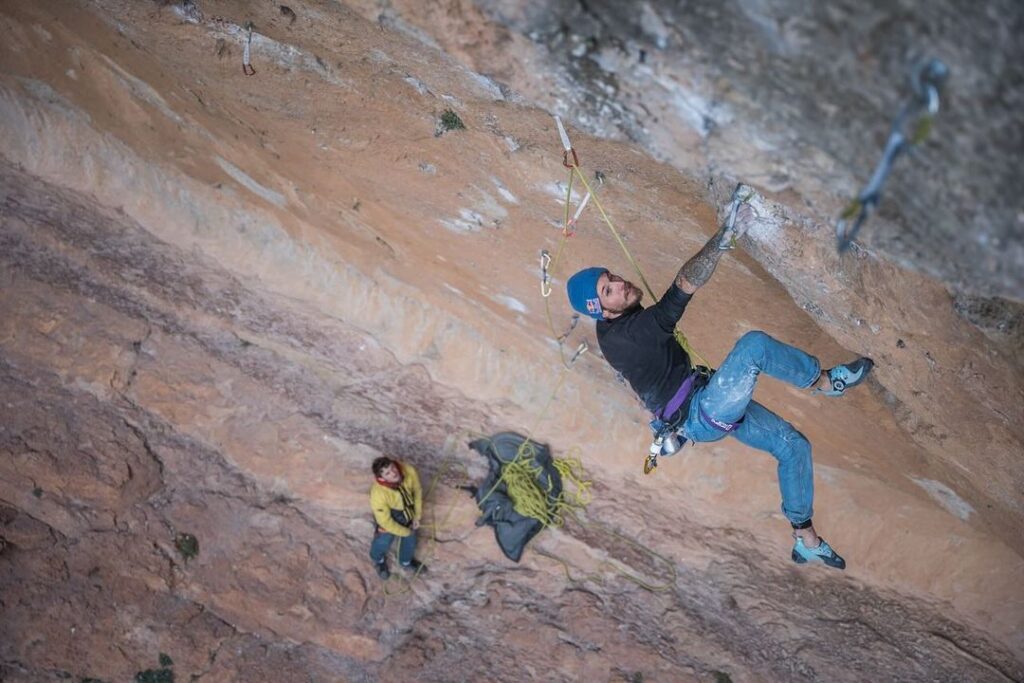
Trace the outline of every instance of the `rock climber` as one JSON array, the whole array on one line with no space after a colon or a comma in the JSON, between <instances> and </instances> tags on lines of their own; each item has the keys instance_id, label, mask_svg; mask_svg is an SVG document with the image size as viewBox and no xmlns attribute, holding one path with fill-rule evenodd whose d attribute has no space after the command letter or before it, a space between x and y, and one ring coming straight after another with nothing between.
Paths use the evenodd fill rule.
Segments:
<instances>
[{"instance_id":1,"label":"rock climber","mask_svg":"<svg viewBox=\"0 0 1024 683\"><path fill-rule=\"evenodd\" d=\"M739 199L741 186L735 195L730 217L696 255L684 263L666 292L653 306L642 307L643 292L630 282L602 267L583 268L567 281L568 299L575 310L596 320L596 334L603 356L624 378L664 428L695 442L712 442L731 435L746 445L769 452L777 461L783 513L791 524L795 541L791 556L795 563L818 563L844 570L846 561L816 532L812 522L813 482L811 447L807 439L789 423L751 398L760 373L827 396L838 396L863 381L874 364L866 357L824 371L816 358L761 331L749 331L741 337L716 371L695 367L673 333L692 295L709 280L723 254L744 235L756 218L748 202ZM754 193L747 188L746 200Z\"/></svg>"},{"instance_id":2,"label":"rock climber","mask_svg":"<svg viewBox=\"0 0 1024 683\"><path fill-rule=\"evenodd\" d=\"M387 555L395 538L399 539L398 559L401 566L408 571L420 574L426 572L426 566L414 558L422 510L422 489L416 469L410 464L397 461L387 457L379 457L372 462L372 469L375 479L370 491L370 502L376 524L374 536L370 550L370 556L381 579L386 580L390 577Z\"/></svg>"}]
</instances>

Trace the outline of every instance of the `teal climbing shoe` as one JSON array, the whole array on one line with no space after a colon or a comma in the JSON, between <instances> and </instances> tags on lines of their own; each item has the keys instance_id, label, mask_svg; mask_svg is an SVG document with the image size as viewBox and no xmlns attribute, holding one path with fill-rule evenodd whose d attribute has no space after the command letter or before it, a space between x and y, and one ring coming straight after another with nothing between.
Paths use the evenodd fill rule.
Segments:
<instances>
[{"instance_id":1,"label":"teal climbing shoe","mask_svg":"<svg viewBox=\"0 0 1024 683\"><path fill-rule=\"evenodd\" d=\"M874 365L870 358L862 357L850 363L838 365L830 369L826 373L831 386L830 390L817 389L815 393L821 393L827 396L842 396L846 390L863 382Z\"/></svg>"},{"instance_id":2,"label":"teal climbing shoe","mask_svg":"<svg viewBox=\"0 0 1024 683\"><path fill-rule=\"evenodd\" d=\"M814 548L809 548L804 545L802 539L798 537L792 550L792 559L796 564L819 563L824 564L830 567L843 570L846 566L845 560L835 552L832 548L824 539L819 537L820 544Z\"/></svg>"}]
</instances>

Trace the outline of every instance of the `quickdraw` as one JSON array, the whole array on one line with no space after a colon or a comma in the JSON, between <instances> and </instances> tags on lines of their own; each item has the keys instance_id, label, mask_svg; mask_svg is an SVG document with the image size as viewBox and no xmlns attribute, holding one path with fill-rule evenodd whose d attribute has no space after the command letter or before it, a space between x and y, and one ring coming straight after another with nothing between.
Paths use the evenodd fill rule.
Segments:
<instances>
[{"instance_id":1,"label":"quickdraw","mask_svg":"<svg viewBox=\"0 0 1024 683\"><path fill-rule=\"evenodd\" d=\"M252 36L254 26L252 22L250 21L245 24L246 35L246 39L243 50L243 73L248 76L254 75L257 72L250 62L250 56Z\"/></svg>"},{"instance_id":2,"label":"quickdraw","mask_svg":"<svg viewBox=\"0 0 1024 683\"><path fill-rule=\"evenodd\" d=\"M540 259L541 267L541 291L542 297L546 298L550 296L551 292L551 277L549 271L551 260L550 253L546 249L541 251Z\"/></svg>"},{"instance_id":3,"label":"quickdraw","mask_svg":"<svg viewBox=\"0 0 1024 683\"><path fill-rule=\"evenodd\" d=\"M589 346L585 340L579 344L574 354L569 361L570 368L577 360L580 357L589 350Z\"/></svg>"},{"instance_id":4,"label":"quickdraw","mask_svg":"<svg viewBox=\"0 0 1024 683\"><path fill-rule=\"evenodd\" d=\"M934 117L939 111L941 90L949 72L948 67L936 58L921 63L910 74L912 96L901 108L894 121L881 159L867 185L856 198L849 203L841 214L836 226L838 250L842 253L850 244L863 224L876 209L881 197L881 191L897 157L925 139L930 132ZM913 126L909 132L904 131L912 122Z\"/></svg>"},{"instance_id":5,"label":"quickdraw","mask_svg":"<svg viewBox=\"0 0 1024 683\"><path fill-rule=\"evenodd\" d=\"M570 142L566 131L559 117L554 116L563 148L563 166L570 169L575 168L579 166L579 162L577 154ZM572 163L569 162L570 154L572 158Z\"/></svg>"},{"instance_id":6,"label":"quickdraw","mask_svg":"<svg viewBox=\"0 0 1024 683\"><path fill-rule=\"evenodd\" d=\"M578 323L579 315L574 314L567 331L560 335L556 331L551 311L550 296L552 289L552 271L556 269L568 243L568 239L575 235L574 228L593 195L589 190L577 207L574 214L570 215L574 179L578 173L579 158L574 152L564 127L556 115L555 119L564 150L563 161L569 169L569 177L566 189L565 212L562 224L562 234L557 249L553 254L547 250L541 250L541 293L544 300L545 315L552 338L557 341L560 357L563 365L567 370L585 349L579 350L568 360L564 343Z\"/></svg>"},{"instance_id":7,"label":"quickdraw","mask_svg":"<svg viewBox=\"0 0 1024 683\"><path fill-rule=\"evenodd\" d=\"M563 166L570 169L574 168L579 166L579 162L578 157L576 152L573 148L569 148L563 152ZM569 157L571 153L572 159L572 163L569 162Z\"/></svg>"},{"instance_id":8,"label":"quickdraw","mask_svg":"<svg viewBox=\"0 0 1024 683\"><path fill-rule=\"evenodd\" d=\"M725 224L727 231L732 234L740 206L750 200L754 195L754 191L748 188L747 192L743 194L744 185L741 183L736 186L731 196L729 212ZM737 245L735 235L727 242L720 243L718 248L721 250L730 250L735 249Z\"/></svg>"},{"instance_id":9,"label":"quickdraw","mask_svg":"<svg viewBox=\"0 0 1024 683\"><path fill-rule=\"evenodd\" d=\"M564 342L575 329L578 324L580 319L580 315L578 313L574 313L571 319L568 330L557 338L559 344L565 343Z\"/></svg>"},{"instance_id":10,"label":"quickdraw","mask_svg":"<svg viewBox=\"0 0 1024 683\"><path fill-rule=\"evenodd\" d=\"M571 219L567 221L563 231L566 237L572 237L576 234L574 228L578 220L591 198L592 193L588 191Z\"/></svg>"}]
</instances>

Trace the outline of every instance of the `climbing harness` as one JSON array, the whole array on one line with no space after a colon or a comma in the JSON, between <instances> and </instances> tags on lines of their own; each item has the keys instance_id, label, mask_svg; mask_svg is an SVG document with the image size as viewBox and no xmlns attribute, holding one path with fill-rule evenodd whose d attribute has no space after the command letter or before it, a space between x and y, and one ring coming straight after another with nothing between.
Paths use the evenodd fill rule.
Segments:
<instances>
[{"instance_id":1,"label":"climbing harness","mask_svg":"<svg viewBox=\"0 0 1024 683\"><path fill-rule=\"evenodd\" d=\"M563 147L563 166L571 170L579 167L579 162L578 157L573 147L570 142L568 135L559 117L556 114L555 119L556 124ZM570 153L572 157L572 163L569 162Z\"/></svg>"},{"instance_id":2,"label":"climbing harness","mask_svg":"<svg viewBox=\"0 0 1024 683\"><path fill-rule=\"evenodd\" d=\"M243 73L248 76L254 75L257 72L250 62L250 54L253 30L254 28L253 22L249 21L245 23L246 37L243 49Z\"/></svg>"},{"instance_id":3,"label":"climbing harness","mask_svg":"<svg viewBox=\"0 0 1024 683\"><path fill-rule=\"evenodd\" d=\"M657 468L657 457L668 457L673 455L686 445L689 439L683 434L682 427L689 413L690 406L698 390L707 384L715 371L707 367L698 365L691 374L687 376L680 387L661 412L648 424L654 436L649 448L644 465L644 474L649 474Z\"/></svg>"},{"instance_id":4,"label":"climbing harness","mask_svg":"<svg viewBox=\"0 0 1024 683\"><path fill-rule=\"evenodd\" d=\"M727 422L716 419L706 412L702 405L698 405L701 417L710 425L719 431L728 433L733 431L739 427L743 420L742 418L736 422Z\"/></svg>"},{"instance_id":5,"label":"climbing harness","mask_svg":"<svg viewBox=\"0 0 1024 683\"><path fill-rule=\"evenodd\" d=\"M881 198L881 191L898 156L924 140L930 132L934 118L939 111L941 90L949 72L948 67L939 59L930 59L919 64L910 74L911 96L902 106L894 120L882 157L867 185L856 198L847 205L841 214L836 226L838 249L841 253L847 249L863 224L875 210Z\"/></svg>"}]
</instances>

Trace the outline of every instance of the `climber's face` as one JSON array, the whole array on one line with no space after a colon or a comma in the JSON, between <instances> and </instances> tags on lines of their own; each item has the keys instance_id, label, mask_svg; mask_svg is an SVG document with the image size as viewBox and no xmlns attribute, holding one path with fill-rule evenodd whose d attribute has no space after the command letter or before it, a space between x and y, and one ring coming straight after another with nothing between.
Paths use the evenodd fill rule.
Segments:
<instances>
[{"instance_id":1,"label":"climber's face","mask_svg":"<svg viewBox=\"0 0 1024 683\"><path fill-rule=\"evenodd\" d=\"M600 276L597 282L597 288L598 294L605 318L611 319L617 317L627 310L640 303L643 293L639 288L615 274L607 272Z\"/></svg>"},{"instance_id":2,"label":"climber's face","mask_svg":"<svg viewBox=\"0 0 1024 683\"><path fill-rule=\"evenodd\" d=\"M380 471L380 476L381 479L389 483L397 483L401 481L401 474L397 466L393 462Z\"/></svg>"}]
</instances>

